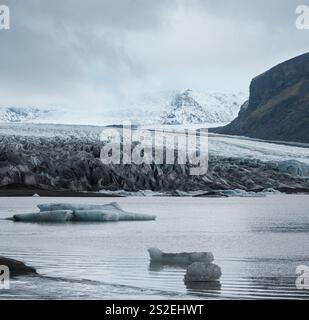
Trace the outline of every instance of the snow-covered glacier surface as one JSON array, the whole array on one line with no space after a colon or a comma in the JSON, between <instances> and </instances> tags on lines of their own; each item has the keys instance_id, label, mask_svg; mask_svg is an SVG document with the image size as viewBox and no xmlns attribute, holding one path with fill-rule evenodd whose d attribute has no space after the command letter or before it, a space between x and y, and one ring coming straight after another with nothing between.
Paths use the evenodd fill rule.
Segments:
<instances>
[{"instance_id":1,"label":"snow-covered glacier surface","mask_svg":"<svg viewBox=\"0 0 309 320\"><path fill-rule=\"evenodd\" d=\"M285 144L274 143L242 137L220 135L201 131L201 139L208 140L209 155L213 156L239 158L252 159L257 159L263 161L275 161L279 162L291 160L295 160L309 165L309 147ZM10 123L0 125L0 135L7 136L17 135L18 136L28 136L52 138L59 137L65 139L76 138L80 140L93 141L98 141L101 133L104 127L100 126L61 125L47 124L16 124ZM193 126L177 125L172 126L172 131L169 125L164 126L160 125L158 131L164 131L166 135L177 135L178 137L185 134L185 128L187 128L191 134L195 134L195 129L203 127L197 125ZM156 126L146 126L139 129L141 133L149 128L153 130ZM179 144L179 147L184 148L184 145Z\"/></svg>"},{"instance_id":2,"label":"snow-covered glacier surface","mask_svg":"<svg viewBox=\"0 0 309 320\"><path fill-rule=\"evenodd\" d=\"M225 136L210 134L209 137L209 150L210 154L226 157L239 157L249 159L258 159L264 161L282 161L295 160L309 165L309 148L275 143L271 143L266 141L257 141L253 139L247 138L229 136Z\"/></svg>"}]
</instances>

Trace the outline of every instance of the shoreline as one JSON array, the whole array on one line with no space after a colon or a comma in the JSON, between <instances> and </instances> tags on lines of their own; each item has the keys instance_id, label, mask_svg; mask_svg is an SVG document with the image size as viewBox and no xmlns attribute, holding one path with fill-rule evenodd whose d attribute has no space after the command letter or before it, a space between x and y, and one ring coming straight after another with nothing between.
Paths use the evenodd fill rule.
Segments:
<instances>
[{"instance_id":1,"label":"shoreline","mask_svg":"<svg viewBox=\"0 0 309 320\"><path fill-rule=\"evenodd\" d=\"M184 191L176 190L172 191L160 191L140 190L135 192L131 192L122 190L104 191L100 192L86 191L55 190L47 190L35 188L20 187L16 188L6 187L0 187L0 198L3 197L75 197L79 198L88 197L93 197L98 198L103 197L113 197L117 198L141 196L146 197L207 197L211 198L216 197L221 198L228 197L222 193L225 191L236 191L240 189L219 190L207 191L200 190ZM296 188L284 187L274 189L274 191L279 193L288 195L293 194L309 194L309 188L304 188L300 187ZM253 190L242 190L244 194L252 194L257 196L268 193L265 189L255 189ZM147 191L152 192L147 196ZM270 191L269 194L273 194Z\"/></svg>"}]
</instances>

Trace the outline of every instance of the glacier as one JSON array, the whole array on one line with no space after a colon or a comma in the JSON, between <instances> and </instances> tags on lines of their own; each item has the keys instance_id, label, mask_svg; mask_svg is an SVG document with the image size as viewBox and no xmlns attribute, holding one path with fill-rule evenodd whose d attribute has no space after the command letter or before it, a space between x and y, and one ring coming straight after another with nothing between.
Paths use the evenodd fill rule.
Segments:
<instances>
[{"instance_id":1,"label":"glacier","mask_svg":"<svg viewBox=\"0 0 309 320\"><path fill-rule=\"evenodd\" d=\"M101 142L99 137L103 127L95 126L18 124L9 123L0 125L0 188L11 186L30 187L37 188L33 193L40 194L39 190L80 191L98 192L103 190L116 194L120 189L124 191L123 195L140 191L144 194L171 192L176 195L183 195L189 192L210 192L216 190L229 190L238 189L250 192L272 188L283 192L288 189L292 190L309 189L309 151L308 146L289 143L274 143L241 137L233 137L214 134L201 133L201 138L208 139L209 155L209 167L206 175L198 176L187 176L186 165L171 164L167 165L150 164L125 166L121 165L105 165L100 160L100 154ZM170 131L171 135L179 134L179 130ZM179 144L179 148L186 147Z\"/></svg>"}]
</instances>

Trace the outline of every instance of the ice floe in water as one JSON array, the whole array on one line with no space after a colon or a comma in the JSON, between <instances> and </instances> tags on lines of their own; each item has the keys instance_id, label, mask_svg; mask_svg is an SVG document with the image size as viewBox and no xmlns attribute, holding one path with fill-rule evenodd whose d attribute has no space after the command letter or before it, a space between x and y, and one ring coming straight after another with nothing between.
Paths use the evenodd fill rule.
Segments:
<instances>
[{"instance_id":1,"label":"ice floe in water","mask_svg":"<svg viewBox=\"0 0 309 320\"><path fill-rule=\"evenodd\" d=\"M64 222L71 221L73 218L73 211L69 210L57 210L53 211L48 211L37 213L17 214L13 216L13 221L20 222Z\"/></svg>"},{"instance_id":2,"label":"ice floe in water","mask_svg":"<svg viewBox=\"0 0 309 320\"><path fill-rule=\"evenodd\" d=\"M69 221L84 222L96 222L119 221L133 221L137 220L144 221L155 220L157 216L144 214L128 212L123 210L117 203L113 202L108 204L102 205L77 204L61 203L42 204L38 205L40 212L34 213L18 214L9 219L18 222L65 222Z\"/></svg>"},{"instance_id":3,"label":"ice floe in water","mask_svg":"<svg viewBox=\"0 0 309 320\"><path fill-rule=\"evenodd\" d=\"M210 252L195 252L189 253L185 252L179 253L165 253L160 250L161 249L155 248L149 248L148 251L150 256L151 262L166 263L185 264L189 264L195 262L200 262L209 263L213 261L214 257L212 253Z\"/></svg>"},{"instance_id":4,"label":"ice floe in water","mask_svg":"<svg viewBox=\"0 0 309 320\"><path fill-rule=\"evenodd\" d=\"M74 213L74 220L77 221L92 221L96 222L105 221L119 221L119 216L116 212L112 212L107 209L103 210L95 209L97 210L75 210Z\"/></svg>"},{"instance_id":5,"label":"ice floe in water","mask_svg":"<svg viewBox=\"0 0 309 320\"><path fill-rule=\"evenodd\" d=\"M52 203L40 204L37 206L40 210L41 212L45 211L64 210L73 210L71 211L80 210L95 210L99 209L118 210L123 211L119 205L115 202L111 202L113 203L99 205L85 204L80 204L60 203Z\"/></svg>"},{"instance_id":6,"label":"ice floe in water","mask_svg":"<svg viewBox=\"0 0 309 320\"><path fill-rule=\"evenodd\" d=\"M267 196L263 193L260 193L248 191L243 190L239 189L236 189L232 190L226 190L222 191L223 195L230 197L264 197Z\"/></svg>"},{"instance_id":7,"label":"ice floe in water","mask_svg":"<svg viewBox=\"0 0 309 320\"><path fill-rule=\"evenodd\" d=\"M197 282L209 282L218 281L222 275L221 268L217 265L213 263L214 259L214 255L210 252L192 252L170 253L163 253L160 249L156 248L149 248L148 251L150 256L151 262L151 267L154 271L154 264L161 265L179 265L183 266L187 269L184 278L184 283Z\"/></svg>"},{"instance_id":8,"label":"ice floe in water","mask_svg":"<svg viewBox=\"0 0 309 320\"><path fill-rule=\"evenodd\" d=\"M134 196L139 197L264 197L268 195L280 194L281 192L272 188L267 188L260 191L248 191L240 189L215 190L211 190L205 191L206 190L186 191L177 190L171 191L163 191L161 192L149 190L132 191L118 190L114 191L104 190L99 191L98 193L113 196L130 197Z\"/></svg>"},{"instance_id":9,"label":"ice floe in water","mask_svg":"<svg viewBox=\"0 0 309 320\"><path fill-rule=\"evenodd\" d=\"M221 272L221 268L217 265L213 263L195 262L188 266L184 279L185 282L200 282L217 281L219 280L222 274Z\"/></svg>"}]
</instances>

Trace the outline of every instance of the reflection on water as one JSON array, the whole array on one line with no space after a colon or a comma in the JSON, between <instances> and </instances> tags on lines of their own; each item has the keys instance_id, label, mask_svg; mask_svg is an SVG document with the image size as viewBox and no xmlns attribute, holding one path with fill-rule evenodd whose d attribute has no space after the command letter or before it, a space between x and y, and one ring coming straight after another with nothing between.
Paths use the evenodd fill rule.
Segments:
<instances>
[{"instance_id":1,"label":"reflection on water","mask_svg":"<svg viewBox=\"0 0 309 320\"><path fill-rule=\"evenodd\" d=\"M202 293L204 297L208 295L214 297L215 295L219 296L220 294L221 285L220 281L200 282L186 282L183 278L184 285L186 288L188 292L186 293L200 296ZM149 270L153 272L160 272L164 270L165 269L169 269L170 271L173 269L181 269L185 271L187 269L188 265L189 264L183 264L167 262L155 262L151 261L149 264Z\"/></svg>"},{"instance_id":2,"label":"reflection on water","mask_svg":"<svg viewBox=\"0 0 309 320\"><path fill-rule=\"evenodd\" d=\"M188 266L188 264L171 263L169 262L155 262L151 261L149 264L149 270L152 271L161 271L164 269L169 268L182 269L186 270L186 269Z\"/></svg>"},{"instance_id":3,"label":"reflection on water","mask_svg":"<svg viewBox=\"0 0 309 320\"><path fill-rule=\"evenodd\" d=\"M216 295L219 297L221 293L221 285L220 281L213 281L211 282L185 282L185 285L188 291L188 293L200 295L202 292L204 296L207 296L207 294L212 297Z\"/></svg>"},{"instance_id":4,"label":"reflection on water","mask_svg":"<svg viewBox=\"0 0 309 320\"><path fill-rule=\"evenodd\" d=\"M299 223L301 222L288 221L284 222L272 221L268 221L266 224L264 221L264 223L252 226L252 231L259 232L264 232L283 233L309 233L309 225L308 221Z\"/></svg>"},{"instance_id":5,"label":"reflection on water","mask_svg":"<svg viewBox=\"0 0 309 320\"><path fill-rule=\"evenodd\" d=\"M166 298L178 299L194 297L219 299L232 298L262 299L269 298L309 298L309 291L296 289L295 283L296 277L295 270L298 265L309 265L309 237L308 220L309 196L294 196L274 196L263 198L121 198L116 200L127 210L157 215L157 221L86 224L25 224L4 220L0 221L0 254L21 260L35 267L43 277L21 277L12 281L10 291L0 291L0 298L36 298L49 299L56 298L109 299ZM216 263L221 267L223 274L219 284L209 283L184 283L185 267L180 265L161 265L150 263L147 251L151 247L157 247L167 252L213 251ZM58 202L106 203L114 200L106 198L0 198L0 219L17 213L34 211L37 203Z\"/></svg>"}]
</instances>

